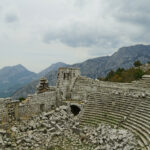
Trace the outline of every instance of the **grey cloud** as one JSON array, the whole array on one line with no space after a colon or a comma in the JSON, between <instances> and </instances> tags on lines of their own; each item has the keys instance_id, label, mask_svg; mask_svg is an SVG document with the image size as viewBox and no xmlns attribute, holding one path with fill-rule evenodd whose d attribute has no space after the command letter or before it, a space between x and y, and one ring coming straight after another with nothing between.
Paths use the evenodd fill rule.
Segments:
<instances>
[{"instance_id":1,"label":"grey cloud","mask_svg":"<svg viewBox=\"0 0 150 150\"><path fill-rule=\"evenodd\" d=\"M149 24L150 26L150 11L149 7L150 5L150 1L144 1L134 0L136 1L126 0L122 1L118 0L110 0L108 1L102 0L106 5L104 6L108 6L104 10L104 14L109 18L114 20L114 21L111 26L111 22L109 22L109 19L104 21L109 26L101 26L97 18L95 27L93 26L88 26L87 27L86 22L80 23L72 23L69 27L65 26L61 29L57 29L56 31L50 31L44 35L44 42L49 43L53 41L59 41L63 43L72 47L87 47L98 46L96 47L102 46L106 48L106 49L110 48L114 48L124 45L133 43L138 42L136 43L148 42L149 38L150 38L150 34L147 33L150 32ZM78 5L82 5L82 4L87 1L79 1ZM131 30L134 29L133 31Z\"/></svg>"},{"instance_id":2,"label":"grey cloud","mask_svg":"<svg viewBox=\"0 0 150 150\"><path fill-rule=\"evenodd\" d=\"M79 0L77 1L75 0L75 6L77 6L81 8L85 6L89 0Z\"/></svg>"},{"instance_id":3,"label":"grey cloud","mask_svg":"<svg viewBox=\"0 0 150 150\"><path fill-rule=\"evenodd\" d=\"M44 35L44 42L47 43L47 44L52 42L53 41L58 41L63 43L69 46L74 47L91 47L95 46L97 47L101 47L101 46L106 49L111 48L115 48L120 44L121 40L120 35L117 34L119 33L114 32L110 32L103 29L98 30L97 28L91 27L86 27L86 25L80 24L78 24L78 26L73 25L68 29L53 31L49 32Z\"/></svg>"},{"instance_id":4,"label":"grey cloud","mask_svg":"<svg viewBox=\"0 0 150 150\"><path fill-rule=\"evenodd\" d=\"M124 0L126 1L122 1L120 5L118 5L114 12L112 10L113 17L117 19L118 19L118 21L122 22L131 23L137 25L143 25L143 27L148 26L150 25L150 11L149 7L150 5L150 1L146 0L147 1L142 1L136 0L132 1L128 0Z\"/></svg>"},{"instance_id":5,"label":"grey cloud","mask_svg":"<svg viewBox=\"0 0 150 150\"><path fill-rule=\"evenodd\" d=\"M64 29L58 30L60 29L54 30L56 31L51 31L45 34L43 40L46 43L50 43L53 41L59 41L63 43L72 47L89 47L103 45L112 46L119 42L119 39L113 37L117 37L116 33L110 33L107 31L102 30L104 29L98 29L92 26L86 26L86 24L77 23L73 23L69 28L67 27Z\"/></svg>"},{"instance_id":6,"label":"grey cloud","mask_svg":"<svg viewBox=\"0 0 150 150\"><path fill-rule=\"evenodd\" d=\"M53 41L59 41L66 44L67 45L71 46L72 47L86 47L94 45L96 45L99 40L100 37L97 37L100 35L94 35L94 33L84 32L82 34L82 31L79 32L74 30L70 30L72 31L67 31L61 32L57 34L51 32L47 33L44 37L44 42L49 43L51 43Z\"/></svg>"},{"instance_id":7,"label":"grey cloud","mask_svg":"<svg viewBox=\"0 0 150 150\"><path fill-rule=\"evenodd\" d=\"M17 15L13 14L7 14L5 17L5 22L7 23L11 23L15 22L19 20Z\"/></svg>"}]
</instances>

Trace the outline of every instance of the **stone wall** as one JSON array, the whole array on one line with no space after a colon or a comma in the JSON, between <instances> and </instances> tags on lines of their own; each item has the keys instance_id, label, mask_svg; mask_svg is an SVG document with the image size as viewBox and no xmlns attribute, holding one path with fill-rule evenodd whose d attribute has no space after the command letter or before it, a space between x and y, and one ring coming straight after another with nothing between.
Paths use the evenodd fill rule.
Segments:
<instances>
[{"instance_id":1,"label":"stone wall","mask_svg":"<svg viewBox=\"0 0 150 150\"><path fill-rule=\"evenodd\" d=\"M88 96L89 95L94 92L99 92L104 93L111 96L111 94L120 94L125 96L138 97L149 97L150 95L150 76L144 76L141 80L132 82L133 83L125 83L107 82L95 80L85 77L79 76L76 80L73 87L71 91L71 99L76 100L81 100L86 101Z\"/></svg>"},{"instance_id":2,"label":"stone wall","mask_svg":"<svg viewBox=\"0 0 150 150\"><path fill-rule=\"evenodd\" d=\"M10 99L0 99L0 124L10 122L8 123L15 121L15 120L24 119L31 117L34 115L36 115L44 111L49 111L53 109L61 104L61 99L58 92L55 89L55 92L53 87L53 91L38 94L30 95L29 95L25 101L21 103L19 101L15 101Z\"/></svg>"},{"instance_id":3,"label":"stone wall","mask_svg":"<svg viewBox=\"0 0 150 150\"><path fill-rule=\"evenodd\" d=\"M6 114L7 114L6 110L5 101L7 99L1 98L0 99L0 123L4 122L5 120L6 122Z\"/></svg>"},{"instance_id":4,"label":"stone wall","mask_svg":"<svg viewBox=\"0 0 150 150\"><path fill-rule=\"evenodd\" d=\"M19 116L20 118L25 117L29 117L42 112L45 111L49 111L55 108L55 107L60 105L60 102L57 96L57 92L55 91L50 91L52 92L47 92L39 94L36 94L28 96L26 103L22 104L20 104L19 109Z\"/></svg>"},{"instance_id":5,"label":"stone wall","mask_svg":"<svg viewBox=\"0 0 150 150\"><path fill-rule=\"evenodd\" d=\"M70 99L71 97L71 91L73 87L75 82L76 82L76 80L80 75L80 69L76 68L59 68L58 72L57 81L56 85L59 90L59 92L60 92L63 99Z\"/></svg>"}]
</instances>

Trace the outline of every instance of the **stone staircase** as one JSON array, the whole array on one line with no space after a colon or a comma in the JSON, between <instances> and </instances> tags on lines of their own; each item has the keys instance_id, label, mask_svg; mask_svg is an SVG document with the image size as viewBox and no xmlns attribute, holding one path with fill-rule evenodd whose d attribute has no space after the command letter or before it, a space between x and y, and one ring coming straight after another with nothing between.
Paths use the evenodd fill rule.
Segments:
<instances>
[{"instance_id":1,"label":"stone staircase","mask_svg":"<svg viewBox=\"0 0 150 150\"><path fill-rule=\"evenodd\" d=\"M144 75L141 80L140 80L132 83L135 83L136 86L145 88L149 88L150 86L150 75Z\"/></svg>"},{"instance_id":2,"label":"stone staircase","mask_svg":"<svg viewBox=\"0 0 150 150\"><path fill-rule=\"evenodd\" d=\"M86 124L95 126L99 123L103 122L120 127L122 127L131 131L135 134L138 140L139 145L144 148L141 149L144 150L150 150L150 99L148 98L136 98L128 96L118 95L111 95L111 96L106 93L96 92L89 94L88 98L88 102L85 106L85 108L83 114L80 119L81 126L87 125Z\"/></svg>"}]
</instances>

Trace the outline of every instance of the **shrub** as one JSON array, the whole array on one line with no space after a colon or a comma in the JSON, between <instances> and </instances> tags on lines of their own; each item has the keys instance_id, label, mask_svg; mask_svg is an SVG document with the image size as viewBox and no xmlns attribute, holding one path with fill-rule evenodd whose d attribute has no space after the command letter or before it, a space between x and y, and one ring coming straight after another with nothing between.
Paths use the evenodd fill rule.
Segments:
<instances>
[{"instance_id":1,"label":"shrub","mask_svg":"<svg viewBox=\"0 0 150 150\"><path fill-rule=\"evenodd\" d=\"M138 60L134 62L134 66L137 67L141 66L143 64Z\"/></svg>"},{"instance_id":2,"label":"shrub","mask_svg":"<svg viewBox=\"0 0 150 150\"><path fill-rule=\"evenodd\" d=\"M25 100L25 98L24 97L20 97L19 100L21 102Z\"/></svg>"},{"instance_id":3,"label":"shrub","mask_svg":"<svg viewBox=\"0 0 150 150\"><path fill-rule=\"evenodd\" d=\"M107 78L102 79L105 81L118 82L131 82L135 80L141 79L144 74L142 70L138 68L131 68L126 70L122 68L120 68L115 71L117 72L111 71L110 71L106 77ZM101 79L100 77L99 79Z\"/></svg>"}]
</instances>

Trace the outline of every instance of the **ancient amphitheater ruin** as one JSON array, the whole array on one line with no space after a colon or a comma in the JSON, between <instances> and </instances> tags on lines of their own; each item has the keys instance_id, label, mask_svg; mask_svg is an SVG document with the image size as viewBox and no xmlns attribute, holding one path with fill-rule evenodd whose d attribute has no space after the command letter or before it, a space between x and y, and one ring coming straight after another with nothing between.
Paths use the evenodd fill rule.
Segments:
<instances>
[{"instance_id":1,"label":"ancient amphitheater ruin","mask_svg":"<svg viewBox=\"0 0 150 150\"><path fill-rule=\"evenodd\" d=\"M1 128L7 128L13 121L20 120L31 117L42 112L47 112L54 109L58 106L65 105L69 106L72 113L79 116L80 126L90 125L93 126L103 122L110 125L115 126L119 128L124 128L130 131L135 135L137 139L139 144L143 150L150 150L150 76L146 75L139 81L135 81L131 83L115 83L107 82L96 80L91 79L80 75L80 69L74 68L60 68L58 71L57 83L55 87L49 87L46 79L42 78L40 84L37 89L38 89L37 93L28 96L26 100L22 103L9 99L0 99L0 114Z\"/></svg>"}]
</instances>

